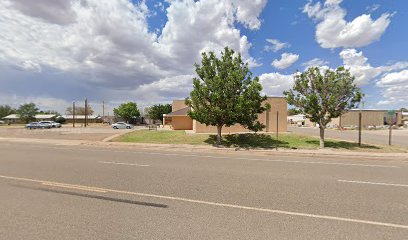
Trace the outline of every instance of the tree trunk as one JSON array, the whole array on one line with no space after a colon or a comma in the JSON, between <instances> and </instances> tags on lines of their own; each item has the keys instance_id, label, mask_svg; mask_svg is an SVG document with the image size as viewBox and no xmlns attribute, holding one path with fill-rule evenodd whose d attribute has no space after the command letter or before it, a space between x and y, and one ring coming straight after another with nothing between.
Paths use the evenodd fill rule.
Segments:
<instances>
[{"instance_id":1,"label":"tree trunk","mask_svg":"<svg viewBox=\"0 0 408 240\"><path fill-rule=\"evenodd\" d=\"M321 126L319 127L320 129L320 147L322 150L325 146L324 139L325 132L325 128Z\"/></svg>"},{"instance_id":2,"label":"tree trunk","mask_svg":"<svg viewBox=\"0 0 408 240\"><path fill-rule=\"evenodd\" d=\"M221 136L222 138L221 133L222 129L222 125L218 125L217 128L217 146L221 145L222 141Z\"/></svg>"}]
</instances>

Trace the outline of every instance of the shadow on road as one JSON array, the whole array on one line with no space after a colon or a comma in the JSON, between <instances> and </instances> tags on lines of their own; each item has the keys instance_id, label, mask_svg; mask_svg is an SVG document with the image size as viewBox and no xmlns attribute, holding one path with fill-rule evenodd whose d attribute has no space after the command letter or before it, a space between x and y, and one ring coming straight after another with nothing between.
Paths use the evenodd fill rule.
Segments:
<instances>
[{"instance_id":1,"label":"shadow on road","mask_svg":"<svg viewBox=\"0 0 408 240\"><path fill-rule=\"evenodd\" d=\"M115 198L103 196L80 193L68 191L44 188L39 188L13 184L13 186L21 188L25 188L28 189L41 191L68 195L74 196L83 197L94 199L109 201L123 203L138 205L150 207L164 208L168 208L168 205L154 203L137 201L132 200Z\"/></svg>"}]
</instances>

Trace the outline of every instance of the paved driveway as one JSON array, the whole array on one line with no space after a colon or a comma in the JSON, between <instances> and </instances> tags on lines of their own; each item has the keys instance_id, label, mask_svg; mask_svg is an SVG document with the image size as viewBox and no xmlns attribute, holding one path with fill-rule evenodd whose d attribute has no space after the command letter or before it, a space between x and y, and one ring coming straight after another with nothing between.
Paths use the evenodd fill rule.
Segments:
<instances>
[{"instance_id":1,"label":"paved driveway","mask_svg":"<svg viewBox=\"0 0 408 240\"><path fill-rule=\"evenodd\" d=\"M111 136L115 135L119 133L129 132L139 128L140 127L135 127L135 129L127 130L129 129L113 129L107 125L95 126L84 128L79 127L73 128L69 125L65 125L61 128L43 129L34 129L32 130L26 129L22 126L11 127L7 126L0 126L0 137L7 138L23 138L46 139L75 140L96 141L100 141Z\"/></svg>"},{"instance_id":2,"label":"paved driveway","mask_svg":"<svg viewBox=\"0 0 408 240\"><path fill-rule=\"evenodd\" d=\"M388 141L389 131L387 130L363 130L362 133L362 142L370 144L380 144L387 145ZM358 142L358 130L332 130L328 129L325 133L326 138L331 138L349 141L353 141ZM408 147L408 130L392 130L392 144L405 147ZM312 136L319 136L319 128L300 128L296 127L288 126L288 131Z\"/></svg>"}]
</instances>

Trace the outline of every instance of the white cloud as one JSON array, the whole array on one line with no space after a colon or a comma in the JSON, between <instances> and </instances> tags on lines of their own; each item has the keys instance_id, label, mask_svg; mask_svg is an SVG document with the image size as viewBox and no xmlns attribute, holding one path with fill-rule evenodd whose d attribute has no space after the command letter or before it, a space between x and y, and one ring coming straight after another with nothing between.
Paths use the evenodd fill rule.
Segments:
<instances>
[{"instance_id":1,"label":"white cloud","mask_svg":"<svg viewBox=\"0 0 408 240\"><path fill-rule=\"evenodd\" d=\"M377 105L385 105L397 107L405 106L408 101L408 95L406 94L408 90L408 62L397 62L393 64L375 67L371 65L361 51L359 52L354 49L346 49L340 52L340 56L343 60L345 67L350 69L350 71L356 78L356 83L361 86L377 80L375 86L380 88L382 100L378 101Z\"/></svg>"},{"instance_id":2,"label":"white cloud","mask_svg":"<svg viewBox=\"0 0 408 240\"><path fill-rule=\"evenodd\" d=\"M271 51L276 52L280 50L285 48L289 48L290 46L290 44L285 42L282 42L276 39L267 39L265 40L271 44L272 45L265 45L264 50L267 51Z\"/></svg>"},{"instance_id":3,"label":"white cloud","mask_svg":"<svg viewBox=\"0 0 408 240\"><path fill-rule=\"evenodd\" d=\"M158 99L170 99L171 95L170 91L163 91L162 86L178 88L176 85L167 85L168 81L178 82L175 78L193 74L194 70L193 63L200 63L200 52L209 50L218 52L227 46L242 54L243 58L252 67L261 66L250 54L251 43L234 24L240 23L250 29L258 29L262 23L259 17L267 0L244 1L218 0L202 0L168 1L164 10L168 20L159 35L154 31L149 30L147 19L151 13L144 1L134 5L128 0L82 0L78 1L50 0L27 1L21 0L2 0L0 6L0 66L8 66L18 70L35 72L42 76L57 72L63 76L64 81L69 82L81 89L89 89L83 95L92 95L96 98L118 100L126 98L138 99L141 89L161 94ZM56 98L57 95L38 83L30 82L32 88ZM55 81L54 86L61 84ZM2 78L0 83L6 79Z\"/></svg>"},{"instance_id":4,"label":"white cloud","mask_svg":"<svg viewBox=\"0 0 408 240\"><path fill-rule=\"evenodd\" d=\"M382 89L382 94L383 100L378 103L378 105L390 105L402 107L407 107L408 97L407 93L408 91L408 68L398 72L387 73L375 84Z\"/></svg>"},{"instance_id":5,"label":"white cloud","mask_svg":"<svg viewBox=\"0 0 408 240\"><path fill-rule=\"evenodd\" d=\"M391 22L391 14L387 13L382 14L379 18L375 20L371 18L371 15L367 14L363 14L348 22L345 19L347 13L345 9L341 8L339 4L343 1L341 0L327 0L323 5L319 2L314 4L311 0L304 6L303 11L305 13L311 18L315 19L318 23L316 27L316 39L322 48L353 47L360 47L368 45L375 41L379 40Z\"/></svg>"},{"instance_id":6,"label":"white cloud","mask_svg":"<svg viewBox=\"0 0 408 240\"><path fill-rule=\"evenodd\" d=\"M351 73L356 77L356 83L359 85L363 85L368 83L372 80L384 73L396 70L403 69L408 67L408 62L398 62L391 65L388 65L376 67L371 66L367 59L360 50L358 53L356 49L344 49L339 54L346 68L349 68Z\"/></svg>"},{"instance_id":7,"label":"white cloud","mask_svg":"<svg viewBox=\"0 0 408 240\"><path fill-rule=\"evenodd\" d=\"M251 1L245 0L231 0L231 2L236 9L236 17L239 22L243 24L250 29L259 29L261 25L261 22L258 17L265 6L267 2L267 0L255 0Z\"/></svg>"},{"instance_id":8,"label":"white cloud","mask_svg":"<svg viewBox=\"0 0 408 240\"><path fill-rule=\"evenodd\" d=\"M389 73L383 76L380 81L377 82L377 84L381 86L400 85L408 85L408 68L407 70L403 70L399 72L397 72Z\"/></svg>"},{"instance_id":9,"label":"white cloud","mask_svg":"<svg viewBox=\"0 0 408 240\"><path fill-rule=\"evenodd\" d=\"M62 99L50 97L43 97L25 96L14 94L9 94L1 93L0 96L0 102L6 103L15 108L18 108L21 103L27 103L32 102L36 104L40 109L41 110L56 110L60 111L71 105L72 105L72 103L64 100Z\"/></svg>"},{"instance_id":10,"label":"white cloud","mask_svg":"<svg viewBox=\"0 0 408 240\"><path fill-rule=\"evenodd\" d=\"M293 64L299 59L299 55L298 55L291 53L284 53L281 55L281 59L278 60L278 59L273 60L272 64L271 65L276 68L280 69L284 69L289 67Z\"/></svg>"},{"instance_id":11,"label":"white cloud","mask_svg":"<svg viewBox=\"0 0 408 240\"><path fill-rule=\"evenodd\" d=\"M279 73L273 72L275 73L266 73L259 76L260 82L263 86L263 92L268 96L283 96L283 91L288 90L292 87L294 80L294 79L293 75L284 75Z\"/></svg>"},{"instance_id":12,"label":"white cloud","mask_svg":"<svg viewBox=\"0 0 408 240\"><path fill-rule=\"evenodd\" d=\"M305 70L311 67L323 67L328 65L330 63L326 61L318 58L313 58L315 59L312 59L302 64L305 68Z\"/></svg>"},{"instance_id":13,"label":"white cloud","mask_svg":"<svg viewBox=\"0 0 408 240\"><path fill-rule=\"evenodd\" d=\"M188 96L191 91L193 86L192 83L194 75L180 75L178 76L170 77L162 79L153 83L147 84L141 86L135 90L133 95L137 96L144 101L152 101L153 99L156 101L165 101L169 99L183 99Z\"/></svg>"},{"instance_id":14,"label":"white cloud","mask_svg":"<svg viewBox=\"0 0 408 240\"><path fill-rule=\"evenodd\" d=\"M35 17L47 22L55 24L62 24L60 25L69 24L75 22L76 15L74 11L72 10L71 6L71 2L66 0L36 0L34 4L27 4L27 0L12 0L12 6L29 16Z\"/></svg>"},{"instance_id":15,"label":"white cloud","mask_svg":"<svg viewBox=\"0 0 408 240\"><path fill-rule=\"evenodd\" d=\"M378 4L372 4L374 5L367 6L366 9L369 13L375 12L378 8L379 10L380 5Z\"/></svg>"}]
</instances>

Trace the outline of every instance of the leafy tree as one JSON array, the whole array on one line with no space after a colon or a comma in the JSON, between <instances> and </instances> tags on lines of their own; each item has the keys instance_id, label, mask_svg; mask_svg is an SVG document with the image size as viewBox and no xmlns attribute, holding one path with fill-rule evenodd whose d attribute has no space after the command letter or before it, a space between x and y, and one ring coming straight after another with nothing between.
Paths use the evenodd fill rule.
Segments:
<instances>
[{"instance_id":1,"label":"leafy tree","mask_svg":"<svg viewBox=\"0 0 408 240\"><path fill-rule=\"evenodd\" d=\"M158 104L149 108L148 114L149 118L153 119L154 120L163 120L163 114L166 114L172 112L172 106L171 104L167 104L161 105L163 104Z\"/></svg>"},{"instance_id":2,"label":"leafy tree","mask_svg":"<svg viewBox=\"0 0 408 240\"><path fill-rule=\"evenodd\" d=\"M140 115L140 113L135 102L127 102L129 103L124 103L119 106L120 107L113 109L115 117L119 117L123 118L126 122L128 122L134 118L139 117Z\"/></svg>"},{"instance_id":3,"label":"leafy tree","mask_svg":"<svg viewBox=\"0 0 408 240\"><path fill-rule=\"evenodd\" d=\"M1 119L11 114L13 114L17 111L11 107L12 106L6 105L0 105L0 119Z\"/></svg>"},{"instance_id":4,"label":"leafy tree","mask_svg":"<svg viewBox=\"0 0 408 240\"><path fill-rule=\"evenodd\" d=\"M18 108L17 113L22 121L26 122L27 123L31 121L35 120L35 116L39 110L34 103L26 103L28 104L23 104Z\"/></svg>"},{"instance_id":5,"label":"leafy tree","mask_svg":"<svg viewBox=\"0 0 408 240\"><path fill-rule=\"evenodd\" d=\"M355 79L348 70L343 67L340 67L335 70L321 70L315 66L307 70L303 73L296 74L294 78L294 86L288 91L283 91L288 103L298 108L313 122L319 124L320 132L320 147L324 149L324 135L326 126L332 119L340 116L345 113L348 109L356 107L361 100L362 94L359 88L355 85L354 80Z\"/></svg>"},{"instance_id":6,"label":"leafy tree","mask_svg":"<svg viewBox=\"0 0 408 240\"><path fill-rule=\"evenodd\" d=\"M295 108L292 108L288 109L288 116L293 116L294 115L301 114L301 110Z\"/></svg>"},{"instance_id":7,"label":"leafy tree","mask_svg":"<svg viewBox=\"0 0 408 240\"><path fill-rule=\"evenodd\" d=\"M85 107L81 106L75 106L75 115L85 115ZM91 115L95 112L94 111L90 105L88 103L87 110L87 115ZM71 106L66 108L66 114L73 115L73 111L74 112L72 107Z\"/></svg>"},{"instance_id":8,"label":"leafy tree","mask_svg":"<svg viewBox=\"0 0 408 240\"><path fill-rule=\"evenodd\" d=\"M202 53L202 61L201 65L195 64L196 71L198 78L193 78L193 90L190 94L190 98L186 99L186 104L194 110L188 112L190 117L201 123L217 127L217 144L221 145L221 135L223 126L230 126L238 123L251 130L256 131L262 130L265 126L257 120L259 114L265 111L268 106L262 104L267 98L261 94L262 86L259 82L258 77L252 78L252 73L249 71L248 64L243 62L240 54L234 55L234 51L226 47L221 54L221 58L217 58L214 52Z\"/></svg>"},{"instance_id":9,"label":"leafy tree","mask_svg":"<svg viewBox=\"0 0 408 240\"><path fill-rule=\"evenodd\" d=\"M51 110L41 110L37 113L40 114L49 114L60 115L57 111Z\"/></svg>"}]
</instances>

